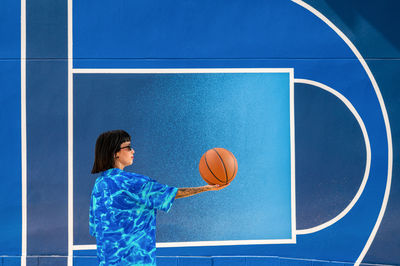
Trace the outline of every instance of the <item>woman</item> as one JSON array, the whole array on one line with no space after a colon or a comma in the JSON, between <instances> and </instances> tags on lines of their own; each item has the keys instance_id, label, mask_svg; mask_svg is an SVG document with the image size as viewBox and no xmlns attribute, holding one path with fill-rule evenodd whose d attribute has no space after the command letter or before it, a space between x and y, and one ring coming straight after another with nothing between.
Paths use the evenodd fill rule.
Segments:
<instances>
[{"instance_id":1,"label":"woman","mask_svg":"<svg viewBox=\"0 0 400 266\"><path fill-rule=\"evenodd\" d=\"M175 198L188 197L202 192L222 189L227 186L210 185L190 188L177 188L161 184L145 176L124 171L125 167L132 164L135 152L131 146L131 139L128 133L122 130L107 131L100 135L96 141L95 154L95 159L92 173L102 173L96 181L92 192L89 219L90 234L96 237L97 243L97 253L100 265L155 265L155 250L156 214L157 210L169 211Z\"/></svg>"}]
</instances>

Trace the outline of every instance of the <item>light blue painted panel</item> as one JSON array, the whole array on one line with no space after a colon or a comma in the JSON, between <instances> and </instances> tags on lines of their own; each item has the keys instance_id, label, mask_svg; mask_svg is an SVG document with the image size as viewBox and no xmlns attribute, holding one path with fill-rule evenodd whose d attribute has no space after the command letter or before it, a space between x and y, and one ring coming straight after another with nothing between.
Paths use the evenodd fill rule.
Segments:
<instances>
[{"instance_id":1,"label":"light blue painted panel","mask_svg":"<svg viewBox=\"0 0 400 266\"><path fill-rule=\"evenodd\" d=\"M74 92L74 153L75 217L75 238L80 240L77 244L89 244L92 240L87 236L87 208L94 178L89 175L93 159L94 142L102 131L121 128L132 134L132 144L136 151L134 164L128 170L147 175L162 183L179 187L188 187L205 185L198 172L198 164L203 152L215 147L223 147L229 150L236 156L238 163L238 173L231 185L223 191L205 193L186 199L176 200L169 214L159 212L157 219L157 242L290 239L292 234L291 207L290 114L289 73L236 73L214 74L130 74L113 75L107 74L75 75Z\"/></svg>"}]
</instances>

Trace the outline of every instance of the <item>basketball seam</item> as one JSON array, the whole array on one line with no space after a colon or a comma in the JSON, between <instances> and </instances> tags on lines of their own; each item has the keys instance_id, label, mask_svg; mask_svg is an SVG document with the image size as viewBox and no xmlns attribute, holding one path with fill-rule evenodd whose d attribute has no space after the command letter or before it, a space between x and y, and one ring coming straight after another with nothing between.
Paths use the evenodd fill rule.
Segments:
<instances>
[{"instance_id":1,"label":"basketball seam","mask_svg":"<svg viewBox=\"0 0 400 266\"><path fill-rule=\"evenodd\" d=\"M206 152L204 157L206 165L207 165L207 167L214 177L219 181L223 183L224 182L220 180L212 171L207 162L207 152Z\"/></svg>"},{"instance_id":2,"label":"basketball seam","mask_svg":"<svg viewBox=\"0 0 400 266\"><path fill-rule=\"evenodd\" d=\"M234 166L235 166L231 179L232 180L236 173L237 169L237 163L235 159L234 160ZM231 154L233 158L235 158L232 152L228 150L230 154Z\"/></svg>"},{"instance_id":3,"label":"basketball seam","mask_svg":"<svg viewBox=\"0 0 400 266\"><path fill-rule=\"evenodd\" d=\"M228 177L226 168L223 160L222 159L222 158L219 154L217 150L214 148L213 150L216 152L221 161L225 171L226 179L225 183L227 184L228 182Z\"/></svg>"}]
</instances>

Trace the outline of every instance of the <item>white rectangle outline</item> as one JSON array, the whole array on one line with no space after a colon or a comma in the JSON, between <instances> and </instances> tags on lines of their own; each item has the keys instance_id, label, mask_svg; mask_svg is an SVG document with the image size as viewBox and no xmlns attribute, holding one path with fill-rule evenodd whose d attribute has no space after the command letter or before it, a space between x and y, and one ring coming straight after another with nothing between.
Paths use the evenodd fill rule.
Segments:
<instances>
[{"instance_id":1,"label":"white rectangle outline","mask_svg":"<svg viewBox=\"0 0 400 266\"><path fill-rule=\"evenodd\" d=\"M290 239L251 240L217 241L174 242L156 243L156 248L173 247L220 246L245 245L274 244L296 244L296 226L295 183L295 157L294 112L294 72L293 68L199 68L195 69L177 68L155 69L74 69L71 65L68 85L68 105L69 109L68 116L68 132L69 146L68 150L69 166L69 207L69 255L72 261L73 250L89 250L96 249L96 245L73 245L73 165L72 149L73 141L73 107L72 103L73 99L73 74L128 74L159 73L163 74L174 73L289 73L290 91L290 124L291 158L291 215L292 227L291 229L292 235ZM72 265L72 263L67 265Z\"/></svg>"}]
</instances>

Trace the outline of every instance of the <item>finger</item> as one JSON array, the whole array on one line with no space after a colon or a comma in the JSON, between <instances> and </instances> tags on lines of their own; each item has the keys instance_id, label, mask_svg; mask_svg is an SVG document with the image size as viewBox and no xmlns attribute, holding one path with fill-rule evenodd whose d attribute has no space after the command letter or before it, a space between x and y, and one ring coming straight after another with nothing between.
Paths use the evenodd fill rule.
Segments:
<instances>
[{"instance_id":1,"label":"finger","mask_svg":"<svg viewBox=\"0 0 400 266\"><path fill-rule=\"evenodd\" d=\"M230 183L222 185L216 185L217 190L218 189L222 189L230 185Z\"/></svg>"}]
</instances>

